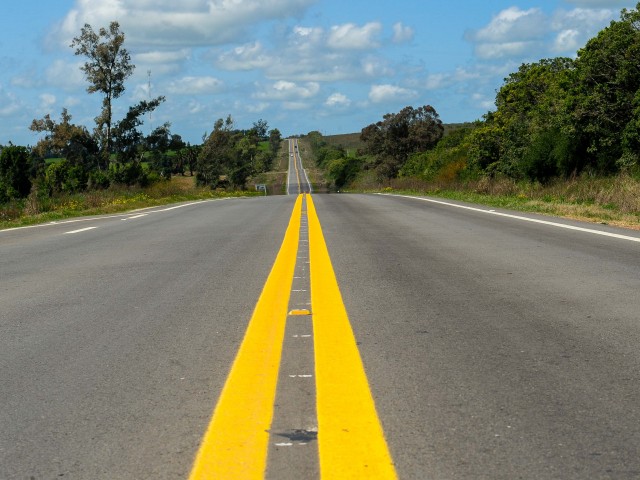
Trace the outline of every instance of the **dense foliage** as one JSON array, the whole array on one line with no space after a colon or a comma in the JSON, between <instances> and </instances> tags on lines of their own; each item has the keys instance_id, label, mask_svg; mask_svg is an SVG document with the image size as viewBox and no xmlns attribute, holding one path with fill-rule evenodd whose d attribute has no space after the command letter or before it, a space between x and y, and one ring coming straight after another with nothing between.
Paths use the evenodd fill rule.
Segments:
<instances>
[{"instance_id":1,"label":"dense foliage","mask_svg":"<svg viewBox=\"0 0 640 480\"><path fill-rule=\"evenodd\" d=\"M271 130L267 138L268 124L263 120L258 120L250 130L239 130L235 128L232 117L228 116L225 120L219 119L215 122L213 130L204 142L197 157L196 166L197 173L196 178L198 185L209 186L214 189L230 187L237 188L244 188L249 177L269 170L280 146L281 134L277 129Z\"/></svg>"},{"instance_id":2,"label":"dense foliage","mask_svg":"<svg viewBox=\"0 0 640 480\"><path fill-rule=\"evenodd\" d=\"M430 149L439 141L443 134L444 128L438 114L432 106L427 105L416 108L408 106L397 113L384 115L383 120L362 129L361 139L365 146L363 152L371 156L374 168L381 177L388 178L394 178L412 154Z\"/></svg>"},{"instance_id":3,"label":"dense foliage","mask_svg":"<svg viewBox=\"0 0 640 480\"><path fill-rule=\"evenodd\" d=\"M518 71L508 76L496 96L496 111L490 113L469 132L466 141L467 157L466 174L504 175L512 178L546 182L554 178L566 178L587 173L591 175L609 175L624 171L637 174L640 164L640 64L637 60L640 50L640 12L636 10L623 10L619 21L614 21L578 51L575 59L563 58L545 59L533 64L523 64Z\"/></svg>"}]
</instances>

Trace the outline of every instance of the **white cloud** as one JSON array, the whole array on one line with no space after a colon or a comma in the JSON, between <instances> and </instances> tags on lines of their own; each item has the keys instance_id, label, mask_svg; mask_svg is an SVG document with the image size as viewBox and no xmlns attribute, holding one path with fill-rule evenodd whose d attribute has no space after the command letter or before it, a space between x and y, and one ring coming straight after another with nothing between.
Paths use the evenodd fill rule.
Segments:
<instances>
[{"instance_id":1,"label":"white cloud","mask_svg":"<svg viewBox=\"0 0 640 480\"><path fill-rule=\"evenodd\" d=\"M328 107L337 108L345 108L351 106L351 100L345 95L341 93L332 93L327 99L324 104Z\"/></svg>"},{"instance_id":2,"label":"white cloud","mask_svg":"<svg viewBox=\"0 0 640 480\"><path fill-rule=\"evenodd\" d=\"M205 76L196 77L194 76L187 76L170 83L167 89L169 93L181 95L213 94L222 92L223 82L215 77Z\"/></svg>"},{"instance_id":3,"label":"white cloud","mask_svg":"<svg viewBox=\"0 0 640 480\"><path fill-rule=\"evenodd\" d=\"M506 41L513 42L517 40L529 40L534 38L538 38L546 32L547 18L540 9L534 8L527 10L522 10L517 7L511 7L498 13L487 26L471 34L472 39L479 43L496 43Z\"/></svg>"},{"instance_id":4,"label":"white cloud","mask_svg":"<svg viewBox=\"0 0 640 480\"><path fill-rule=\"evenodd\" d=\"M154 50L136 54L133 58L135 64L142 63L147 65L172 63L179 62L183 62L189 59L190 55L190 51L187 49L182 49L178 50Z\"/></svg>"},{"instance_id":5,"label":"white cloud","mask_svg":"<svg viewBox=\"0 0 640 480\"><path fill-rule=\"evenodd\" d=\"M257 69L265 69L275 61L265 50L263 45L257 41L252 43L241 45L219 55L217 61L217 65L221 68L232 71L245 71Z\"/></svg>"},{"instance_id":6,"label":"white cloud","mask_svg":"<svg viewBox=\"0 0 640 480\"><path fill-rule=\"evenodd\" d=\"M327 41L327 45L332 48L338 50L363 50L376 48L380 45L377 39L382 30L382 25L377 22L371 22L362 27L349 23L332 27Z\"/></svg>"},{"instance_id":7,"label":"white cloud","mask_svg":"<svg viewBox=\"0 0 640 480\"><path fill-rule=\"evenodd\" d=\"M411 27L405 26L400 22L393 24L393 29L394 33L392 41L395 43L403 43L412 41L414 39L415 33Z\"/></svg>"},{"instance_id":8,"label":"white cloud","mask_svg":"<svg viewBox=\"0 0 640 480\"><path fill-rule=\"evenodd\" d=\"M539 49L541 40L547 34L549 21L544 13L539 9L535 8L523 10L517 7L511 7L498 13L486 27L476 31L468 32L466 38L476 44L475 52L478 57L485 59L495 59L507 57L520 56Z\"/></svg>"},{"instance_id":9,"label":"white cloud","mask_svg":"<svg viewBox=\"0 0 640 480\"><path fill-rule=\"evenodd\" d=\"M293 101L312 98L318 94L320 87L317 82L308 82L303 85L299 85L294 82L280 80L270 85L255 93L254 97L258 99L276 101Z\"/></svg>"},{"instance_id":10,"label":"white cloud","mask_svg":"<svg viewBox=\"0 0 640 480\"><path fill-rule=\"evenodd\" d=\"M549 16L537 8L524 10L514 6L503 10L493 17L489 24L479 30L466 32L465 38L475 45L474 51L479 58L485 60L512 58L521 61L533 61L552 55L572 55L610 21L618 16L618 11L612 8L592 8L598 6L606 6L613 7L615 2L603 2L575 1L571 3L583 6L568 10L558 9Z\"/></svg>"},{"instance_id":11,"label":"white cloud","mask_svg":"<svg viewBox=\"0 0 640 480\"><path fill-rule=\"evenodd\" d=\"M373 103L380 103L392 101L407 100L414 100L418 95L417 91L387 84L381 85L374 85L370 87L369 98Z\"/></svg>"},{"instance_id":12,"label":"white cloud","mask_svg":"<svg viewBox=\"0 0 640 480\"><path fill-rule=\"evenodd\" d=\"M525 56L528 52L532 52L539 49L541 45L539 42L529 42L518 41L514 42L490 43L485 43L477 45L475 50L478 57L485 59L499 59L507 57Z\"/></svg>"},{"instance_id":13,"label":"white cloud","mask_svg":"<svg viewBox=\"0 0 640 480\"><path fill-rule=\"evenodd\" d=\"M574 29L566 29L557 34L552 48L554 52L562 53L567 52L574 52L582 46L580 40L580 32Z\"/></svg>"},{"instance_id":14,"label":"white cloud","mask_svg":"<svg viewBox=\"0 0 640 480\"><path fill-rule=\"evenodd\" d=\"M267 2L260 0L182 0L178 2L173 0L77 0L75 8L70 11L54 32L55 37L64 45L68 45L70 40L77 35L84 24L88 23L96 29L102 26L108 26L111 21L116 20L126 35L128 44L137 47L146 45L189 46L205 46L218 45L248 37L251 26L270 20L285 19L299 15L318 0L271 0Z\"/></svg>"},{"instance_id":15,"label":"white cloud","mask_svg":"<svg viewBox=\"0 0 640 480\"><path fill-rule=\"evenodd\" d=\"M379 31L377 23L360 28L352 24L334 26L329 30L313 27L296 26L289 30L280 31L280 37L274 41L275 46L271 47L257 41L230 48L216 55L214 63L217 68L232 71L244 71L261 70L270 80L293 80L307 82L364 81L371 79L392 76L394 72L387 59L374 53L363 56L362 49L373 48L376 43L374 32ZM340 48L336 46L339 42Z\"/></svg>"}]
</instances>

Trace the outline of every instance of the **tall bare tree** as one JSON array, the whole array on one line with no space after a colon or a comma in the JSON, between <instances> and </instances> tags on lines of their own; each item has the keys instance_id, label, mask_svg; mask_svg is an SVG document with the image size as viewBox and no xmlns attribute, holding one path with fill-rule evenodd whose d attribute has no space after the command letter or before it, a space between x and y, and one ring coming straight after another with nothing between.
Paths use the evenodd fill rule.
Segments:
<instances>
[{"instance_id":1,"label":"tall bare tree","mask_svg":"<svg viewBox=\"0 0 640 480\"><path fill-rule=\"evenodd\" d=\"M96 137L100 139L103 161L108 162L112 143L112 101L120 97L125 90L124 82L133 72L135 66L129 63L131 59L127 50L123 47L125 36L120 30L119 23L114 21L110 25L108 29L101 28L96 34L90 24L85 24L79 36L73 39L71 47L76 49L74 54L86 57L87 61L81 68L90 84L87 88L88 93L100 92L103 96L103 108L101 113L96 119Z\"/></svg>"}]
</instances>

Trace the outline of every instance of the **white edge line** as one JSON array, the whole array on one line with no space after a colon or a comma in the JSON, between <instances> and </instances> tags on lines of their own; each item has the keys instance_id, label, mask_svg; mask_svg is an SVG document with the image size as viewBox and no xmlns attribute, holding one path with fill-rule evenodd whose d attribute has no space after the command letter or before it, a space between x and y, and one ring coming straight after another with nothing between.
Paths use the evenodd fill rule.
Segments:
<instances>
[{"instance_id":1,"label":"white edge line","mask_svg":"<svg viewBox=\"0 0 640 480\"><path fill-rule=\"evenodd\" d=\"M65 232L63 233L65 234L73 234L87 231L92 230L97 228L99 227L89 227L81 229Z\"/></svg>"},{"instance_id":2,"label":"white edge line","mask_svg":"<svg viewBox=\"0 0 640 480\"><path fill-rule=\"evenodd\" d=\"M126 217L128 218L135 214L133 212L138 212L143 209L138 209L133 211L120 214L110 215L99 215L88 218L52 221L44 223L19 227L0 229L0 233L17 231L27 229L39 228L56 225L61 225L108 219ZM196 205L201 203L214 202L224 200L229 200L233 198L240 199L244 197L223 197L221 198L217 198L207 199L199 201L159 210L154 210L147 213L145 215L158 212L162 212L185 206ZM157 208L155 207L146 207L149 208Z\"/></svg>"},{"instance_id":3,"label":"white edge line","mask_svg":"<svg viewBox=\"0 0 640 480\"><path fill-rule=\"evenodd\" d=\"M561 228L619 239L640 243L640 238L581 227L543 220L531 218L489 210L436 200L427 198L404 195L378 193L377 195L382 195L412 199L449 206L472 211L509 218Z\"/></svg>"}]
</instances>

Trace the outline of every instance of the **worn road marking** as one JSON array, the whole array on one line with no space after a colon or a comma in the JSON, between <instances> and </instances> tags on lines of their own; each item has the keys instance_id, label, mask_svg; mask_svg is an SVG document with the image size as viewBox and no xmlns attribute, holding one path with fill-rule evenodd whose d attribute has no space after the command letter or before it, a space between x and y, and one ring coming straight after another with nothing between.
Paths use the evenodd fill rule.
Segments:
<instances>
[{"instance_id":1,"label":"worn road marking","mask_svg":"<svg viewBox=\"0 0 640 480\"><path fill-rule=\"evenodd\" d=\"M123 221L124 221L141 218L147 216L148 214L144 213L146 214L139 214L137 215L124 218L120 219Z\"/></svg>"},{"instance_id":2,"label":"worn road marking","mask_svg":"<svg viewBox=\"0 0 640 480\"><path fill-rule=\"evenodd\" d=\"M64 234L74 234L83 232L95 229L98 227L86 227L88 228L84 228L71 231L64 232Z\"/></svg>"},{"instance_id":3,"label":"worn road marking","mask_svg":"<svg viewBox=\"0 0 640 480\"><path fill-rule=\"evenodd\" d=\"M289 294L293 278L299 237L302 195L297 200L281 247L258 302L244 338L219 399L191 472L190 479L254 479L263 478L266 466L269 436L271 423L288 308Z\"/></svg>"},{"instance_id":4,"label":"worn road marking","mask_svg":"<svg viewBox=\"0 0 640 480\"><path fill-rule=\"evenodd\" d=\"M342 299L321 228L311 196L307 196L310 228L309 235L311 266L311 290L315 347L315 358L320 469L322 479L364 478L369 479L397 479L395 470L375 407L358 349Z\"/></svg>"}]
</instances>

